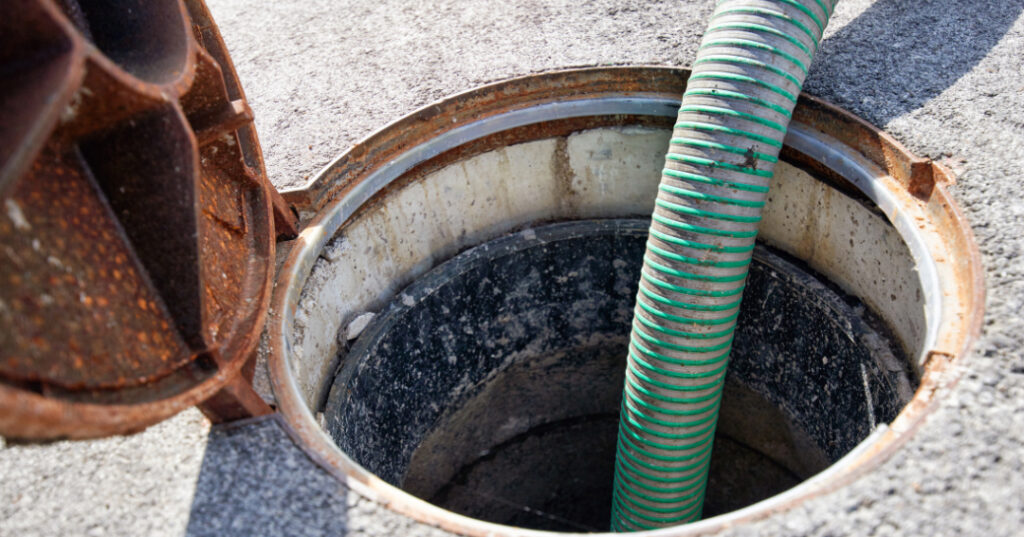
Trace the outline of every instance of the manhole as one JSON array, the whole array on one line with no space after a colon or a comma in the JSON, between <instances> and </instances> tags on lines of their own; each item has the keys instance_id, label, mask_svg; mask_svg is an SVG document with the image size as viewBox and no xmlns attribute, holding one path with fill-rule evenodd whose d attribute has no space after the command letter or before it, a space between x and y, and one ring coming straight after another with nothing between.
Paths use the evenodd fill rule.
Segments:
<instances>
[{"instance_id":1,"label":"manhole","mask_svg":"<svg viewBox=\"0 0 1024 537\"><path fill-rule=\"evenodd\" d=\"M278 404L307 451L354 488L415 519L466 535L510 535L528 528L568 531L602 530L607 517L615 422L635 275L664 152L687 72L660 68L616 68L567 71L512 80L451 98L394 123L338 159L306 190L284 194L314 218L294 244L280 272L269 329L272 377ZM940 167L913 157L888 137L827 104L804 97L794 116L768 205L728 387L708 505L709 519L672 530L676 535L707 531L769 514L843 485L879 464L908 438L955 376L949 365L961 357L980 324L981 281L974 241L944 187L950 176ZM571 294L580 285L594 291L592 312ZM379 314L350 346L348 339L369 311Z\"/></svg>"},{"instance_id":2,"label":"manhole","mask_svg":"<svg viewBox=\"0 0 1024 537\"><path fill-rule=\"evenodd\" d=\"M343 450L368 470L410 493L461 514L508 525L564 531L602 531L609 520L618 419L632 313L649 220L593 220L547 225L491 241L457 256L421 278L401 292L344 353L325 410L327 429ZM817 473L852 449L879 424L890 422L913 394L905 360L896 359L885 339L869 327L870 312L855 301L849 304L807 272L763 248L756 250L734 345L715 446L704 516L732 511L785 490Z\"/></svg>"}]
</instances>

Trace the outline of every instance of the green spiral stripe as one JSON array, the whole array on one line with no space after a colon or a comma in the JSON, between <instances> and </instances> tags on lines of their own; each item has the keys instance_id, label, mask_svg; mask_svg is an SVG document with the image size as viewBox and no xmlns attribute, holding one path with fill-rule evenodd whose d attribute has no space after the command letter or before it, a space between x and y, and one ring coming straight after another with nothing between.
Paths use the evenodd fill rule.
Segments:
<instances>
[{"instance_id":1,"label":"green spiral stripe","mask_svg":"<svg viewBox=\"0 0 1024 537\"><path fill-rule=\"evenodd\" d=\"M738 311L735 313L723 318L703 319L698 319L678 316L662 312L653 308L642 301L637 301L638 305L646 312L657 317L678 323L683 324L699 326L713 326L727 324L735 320L738 316Z\"/></svg>"},{"instance_id":2,"label":"green spiral stripe","mask_svg":"<svg viewBox=\"0 0 1024 537\"><path fill-rule=\"evenodd\" d=\"M799 88L800 84L798 79L784 70L757 60L742 57L730 56L708 55L696 61L694 65L709 63L727 63L742 64L756 67L766 70L789 81Z\"/></svg>"},{"instance_id":3,"label":"green spiral stripe","mask_svg":"<svg viewBox=\"0 0 1024 537\"><path fill-rule=\"evenodd\" d=\"M824 22L826 26L830 20L831 9L826 7L822 0L812 0L817 4L821 10L825 17L825 21Z\"/></svg>"},{"instance_id":4,"label":"green spiral stripe","mask_svg":"<svg viewBox=\"0 0 1024 537\"><path fill-rule=\"evenodd\" d=\"M680 107L680 112L696 112L708 114L724 115L738 118L758 124L784 133L787 129L777 122L768 120L756 115L725 108L703 105L685 105Z\"/></svg>"},{"instance_id":5,"label":"green spiral stripe","mask_svg":"<svg viewBox=\"0 0 1024 537\"><path fill-rule=\"evenodd\" d=\"M634 520L627 514L618 509L618 503L617 494L613 494L612 511L612 517L616 520L620 520L624 523L628 523L630 527L626 529L620 529L615 531L625 532L649 530L657 529L666 526L664 525L657 526L640 523Z\"/></svg>"},{"instance_id":6,"label":"green spiral stripe","mask_svg":"<svg viewBox=\"0 0 1024 537\"><path fill-rule=\"evenodd\" d=\"M745 253L753 251L755 245L753 243L748 245L738 246L725 246L686 240L663 233L655 229L651 228L649 231L652 235L663 241L694 249L704 249L724 253ZM695 292L687 294L701 294L695 290ZM715 296L713 295L704 295L707 296Z\"/></svg>"},{"instance_id":7,"label":"green spiral stripe","mask_svg":"<svg viewBox=\"0 0 1024 537\"><path fill-rule=\"evenodd\" d=\"M705 281L723 283L742 281L746 278L747 272L739 274L723 276L709 276L682 271L660 264L655 260L645 256L645 261L649 260L648 266L659 272L673 276L681 277L699 281Z\"/></svg>"},{"instance_id":8,"label":"green spiral stripe","mask_svg":"<svg viewBox=\"0 0 1024 537\"><path fill-rule=\"evenodd\" d=\"M715 47L730 46L755 49L765 51L785 59L798 68L805 77L808 73L808 67L800 60L796 57L776 47L762 43L745 39L735 38L729 39L718 39L705 41L698 50ZM791 113L782 109L785 116L790 117Z\"/></svg>"},{"instance_id":9,"label":"green spiral stripe","mask_svg":"<svg viewBox=\"0 0 1024 537\"><path fill-rule=\"evenodd\" d=\"M777 157L767 154L753 151L752 149L747 149L729 145L692 138L677 138L671 138L670 143L678 145L708 149L714 149L745 156L749 155L757 159L774 163L778 161ZM714 95L721 95L726 90L709 90L709 94Z\"/></svg>"},{"instance_id":10,"label":"green spiral stripe","mask_svg":"<svg viewBox=\"0 0 1024 537\"><path fill-rule=\"evenodd\" d=\"M633 455L620 444L617 446L617 453L627 459L631 465L658 472L679 473L684 472L688 472L694 469L701 468L707 463L707 454L695 462L684 465L678 467L657 465L645 462ZM642 477L649 478L647 474L637 473ZM711 454L710 450L706 453ZM686 479L692 479L692 476Z\"/></svg>"},{"instance_id":11,"label":"green spiral stripe","mask_svg":"<svg viewBox=\"0 0 1024 537\"><path fill-rule=\"evenodd\" d=\"M689 338L694 339L717 339L730 334L734 330L731 328L727 328L723 330L715 332L688 332L678 331L662 327L648 320L642 315L637 312L636 319L647 328L672 336ZM648 339L656 344L660 342L652 336L648 335L642 331L639 331L644 339Z\"/></svg>"},{"instance_id":12,"label":"green spiral stripe","mask_svg":"<svg viewBox=\"0 0 1024 537\"><path fill-rule=\"evenodd\" d=\"M670 299L656 293L649 289L645 285L641 285L638 290L645 297L655 302L676 308L704 312L719 312L731 310L739 306L740 300L724 304L715 304L709 305L695 304L688 302L683 302Z\"/></svg>"},{"instance_id":13,"label":"green spiral stripe","mask_svg":"<svg viewBox=\"0 0 1024 537\"><path fill-rule=\"evenodd\" d=\"M692 225L667 218L655 213L652 217L652 219L666 226L694 233L700 233L724 237L737 238L754 238L756 235L756 231L745 231L723 230Z\"/></svg>"},{"instance_id":14,"label":"green spiral stripe","mask_svg":"<svg viewBox=\"0 0 1024 537\"><path fill-rule=\"evenodd\" d=\"M671 517L652 517L638 512L624 503L619 499L618 506L627 510L632 515L640 518L644 520L661 523L668 523L693 520L694 515L693 510L701 506L698 503L688 510L683 512L690 512L690 514Z\"/></svg>"},{"instance_id":15,"label":"green spiral stripe","mask_svg":"<svg viewBox=\"0 0 1024 537\"><path fill-rule=\"evenodd\" d=\"M675 366L686 367L707 367L722 364L719 373L723 370L728 362L728 351L710 360L680 360L674 358L670 360L662 360ZM627 351L634 362L648 364L643 359L639 357L631 349ZM686 377L679 375L682 378L705 378L711 376L715 376L713 373L706 375L694 375ZM705 388L713 387L715 382L708 384L704 384L700 387Z\"/></svg>"},{"instance_id":16,"label":"green spiral stripe","mask_svg":"<svg viewBox=\"0 0 1024 537\"><path fill-rule=\"evenodd\" d=\"M664 192L679 196L692 198L697 200L714 202L750 208L761 208L765 205L765 201L748 200L707 194L664 184L661 184L658 189Z\"/></svg>"},{"instance_id":17,"label":"green spiral stripe","mask_svg":"<svg viewBox=\"0 0 1024 537\"><path fill-rule=\"evenodd\" d=\"M708 383L697 385L689 384L685 385L666 383L655 380L637 369L632 362L627 365L627 371L635 376L641 381L652 386L659 387L667 390L688 392L691 391L702 391L717 387L718 384L722 382L721 378L712 381Z\"/></svg>"},{"instance_id":18,"label":"green spiral stripe","mask_svg":"<svg viewBox=\"0 0 1024 537\"><path fill-rule=\"evenodd\" d=\"M685 346L668 343L649 334L638 326L635 321L632 326L634 330L633 334L648 342L661 347L676 350L680 352L696 353L716 352L710 347L703 347ZM677 365L688 367L698 367L705 366L717 363L727 357L728 353L724 353L711 359L694 360L673 358L667 360L659 358L663 361ZM727 336L731 338L734 331L731 327L724 330L710 333L712 336L693 338L701 340L716 339ZM642 318L642 315L637 314L635 318Z\"/></svg>"},{"instance_id":19,"label":"green spiral stripe","mask_svg":"<svg viewBox=\"0 0 1024 537\"><path fill-rule=\"evenodd\" d=\"M725 372L728 362L725 358L719 367L711 370L692 373L688 373L676 371L655 366L636 356L633 361L645 369L654 373L673 378L680 378L693 379L715 377ZM722 347L727 349L731 341Z\"/></svg>"},{"instance_id":20,"label":"green spiral stripe","mask_svg":"<svg viewBox=\"0 0 1024 537\"><path fill-rule=\"evenodd\" d=\"M627 464L620 465L616 464L617 470L622 469L628 470L617 473L623 478L621 482L629 485L630 490L644 489L642 490L657 494L673 494L686 493L681 496L679 501L686 501L693 498L699 498L703 495L705 484L699 481L695 483L687 485L675 487L644 483L632 475L632 467ZM679 481L685 483L693 480L693 477ZM698 468L698 473L704 471L704 468ZM638 471L637 475L642 474Z\"/></svg>"},{"instance_id":21,"label":"green spiral stripe","mask_svg":"<svg viewBox=\"0 0 1024 537\"><path fill-rule=\"evenodd\" d=\"M653 425L677 429L688 429L711 422L711 425L715 425L714 421L717 417L717 410L713 411L707 416L698 420L687 422L677 422L655 418L648 415L632 405L628 399L624 399L625 407L631 411L630 417L638 419ZM687 439L699 436L703 433L697 432L673 433L655 430L643 425L636 426L647 433L665 438L676 439Z\"/></svg>"},{"instance_id":22,"label":"green spiral stripe","mask_svg":"<svg viewBox=\"0 0 1024 537\"><path fill-rule=\"evenodd\" d=\"M702 266L711 266L721 268L742 268L749 265L749 259L736 261L728 260L717 261L709 259L699 259L691 257L679 255L663 249L648 242L647 246L649 250L656 253L662 257L683 263Z\"/></svg>"},{"instance_id":23,"label":"green spiral stripe","mask_svg":"<svg viewBox=\"0 0 1024 537\"><path fill-rule=\"evenodd\" d=\"M764 171L756 168L741 166L726 162L679 153L670 153L666 155L667 160L698 166L703 166L711 168L724 169L758 177L765 177L770 178L770 175L765 176Z\"/></svg>"},{"instance_id":24,"label":"green spiral stripe","mask_svg":"<svg viewBox=\"0 0 1024 537\"><path fill-rule=\"evenodd\" d=\"M721 10L712 15L711 20L730 15L756 15L779 19L796 27L808 37L812 43L814 51L816 52L819 38L804 24L798 20L783 13L757 7L735 7Z\"/></svg>"},{"instance_id":25,"label":"green spiral stripe","mask_svg":"<svg viewBox=\"0 0 1024 537\"><path fill-rule=\"evenodd\" d=\"M679 504L684 502L690 503L686 500L699 497L699 491L695 491L692 496L688 495L681 497L683 499L677 499L672 497L664 498L654 496L647 494L629 484L617 479L613 482L613 486L620 486L631 494L625 497L634 496L647 502L669 504Z\"/></svg>"},{"instance_id":26,"label":"green spiral stripe","mask_svg":"<svg viewBox=\"0 0 1024 537\"><path fill-rule=\"evenodd\" d=\"M671 404L694 404L707 401L719 397L724 387L724 383L718 385L715 390L708 394L702 396L689 398L674 398L655 393L638 384L631 378L627 376L626 380L626 384L633 389L649 397ZM670 447L662 449L674 449Z\"/></svg>"},{"instance_id":27,"label":"green spiral stripe","mask_svg":"<svg viewBox=\"0 0 1024 537\"><path fill-rule=\"evenodd\" d=\"M628 503L646 512L672 515L677 514L685 507L690 508L695 507L695 503L700 500L700 491L695 491L692 498L673 502L660 502L677 504L671 507L660 507L652 506L651 503L659 503L646 498L660 499L646 494L642 496L634 492L636 489L626 486L620 486L622 481L615 481L612 486L620 489L615 491L619 496L620 500Z\"/></svg>"},{"instance_id":28,"label":"green spiral stripe","mask_svg":"<svg viewBox=\"0 0 1024 537\"><path fill-rule=\"evenodd\" d=\"M674 509L678 511L680 507L693 505L693 502L699 500L702 490L699 483L690 488L690 492L679 496L662 497L652 496L640 490L624 480L615 480L611 486L620 486L631 493L622 495L625 500L642 509L655 512L673 512L670 510L662 510L666 507L655 507L646 502L655 503L670 503L679 504ZM631 496L635 496L645 501L638 502L634 500ZM620 489L620 493L625 492Z\"/></svg>"},{"instance_id":29,"label":"green spiral stripe","mask_svg":"<svg viewBox=\"0 0 1024 537\"><path fill-rule=\"evenodd\" d=\"M742 137L757 141L766 145L782 149L782 143L769 137L732 127L723 126L693 121L680 121L675 124L673 128L680 129L690 129L714 133L718 133Z\"/></svg>"},{"instance_id":30,"label":"green spiral stripe","mask_svg":"<svg viewBox=\"0 0 1024 537\"><path fill-rule=\"evenodd\" d=\"M668 504L680 504L670 512L678 512L680 507L691 505L696 501L700 499L700 491L696 491L690 495L683 496L682 499L676 499L672 497L667 498L652 496L643 492L620 480L616 479L612 485L620 490L613 491L617 494L626 499L635 505L642 505L629 499L633 497L641 499L645 502ZM649 507L647 503L642 503L644 509L652 511L655 509Z\"/></svg>"},{"instance_id":31,"label":"green spiral stripe","mask_svg":"<svg viewBox=\"0 0 1024 537\"><path fill-rule=\"evenodd\" d=\"M618 506L620 502L613 500L612 511L613 516L624 521L633 527L642 530L658 529L660 527L674 525L675 521L670 522L666 521L661 526L654 526L638 522L632 519L627 513L621 512ZM693 521L695 516L700 513L696 513L685 520L687 522Z\"/></svg>"},{"instance_id":32,"label":"green spiral stripe","mask_svg":"<svg viewBox=\"0 0 1024 537\"><path fill-rule=\"evenodd\" d=\"M678 346L663 342L646 335L641 330L635 333L645 339L650 339L659 346L680 352L697 353L715 352L728 349L731 345L732 337L724 343L710 347L694 347ZM667 363L683 367L704 367L727 362L728 355L728 351L711 359L703 360L688 360L673 358L667 360L651 357ZM642 358L628 351L638 363L643 361ZM698 376L684 377L680 376L680 378L702 378Z\"/></svg>"},{"instance_id":33,"label":"green spiral stripe","mask_svg":"<svg viewBox=\"0 0 1024 537\"><path fill-rule=\"evenodd\" d=\"M815 24L818 28L819 32L823 32L825 25L828 21L828 11L820 0L814 0L826 15L826 19L824 24L813 11L794 0L773 0L788 5L789 5L799 10L809 17ZM733 0L719 0L716 5L721 5Z\"/></svg>"},{"instance_id":34,"label":"green spiral stripe","mask_svg":"<svg viewBox=\"0 0 1024 537\"><path fill-rule=\"evenodd\" d=\"M708 383L696 385L690 384L683 385L664 382L653 379L638 369L635 363L632 362L627 365L627 371L638 379L646 384L651 386L673 391L702 391L717 387L719 383L723 382L723 376L715 379Z\"/></svg>"},{"instance_id":35,"label":"green spiral stripe","mask_svg":"<svg viewBox=\"0 0 1024 537\"><path fill-rule=\"evenodd\" d=\"M666 298L651 291L641 284L639 289L642 294L654 301L674 307L683 309L687 309L695 311L708 311L712 312L719 311L727 311L739 306L740 302L739 300L729 303L724 304L708 305L693 304L688 302L681 302Z\"/></svg>"},{"instance_id":36,"label":"green spiral stripe","mask_svg":"<svg viewBox=\"0 0 1024 537\"><path fill-rule=\"evenodd\" d=\"M648 376L639 370L634 362L627 364L627 371L645 383L653 387L661 388L667 390L675 390L679 388L678 384L669 383L656 380ZM723 382L723 378L721 377L708 383L699 385L686 385L687 389L682 391L702 391L716 387L719 383Z\"/></svg>"},{"instance_id":37,"label":"green spiral stripe","mask_svg":"<svg viewBox=\"0 0 1024 537\"><path fill-rule=\"evenodd\" d=\"M825 14L825 19L823 24L816 13L799 2L795 0L774 0L774 1L795 7L807 15L818 29L818 33L824 33L825 27L828 23L828 10L821 2L821 0L812 0L821 8L821 12ZM733 0L718 0L717 6Z\"/></svg>"},{"instance_id":38,"label":"green spiral stripe","mask_svg":"<svg viewBox=\"0 0 1024 537\"><path fill-rule=\"evenodd\" d=\"M742 75L728 72L710 71L702 71L694 73L690 77L691 80L699 79L722 80L746 83L762 87L776 93L795 104L797 100L796 96L788 91L778 86L750 76Z\"/></svg>"},{"instance_id":39,"label":"green spiral stripe","mask_svg":"<svg viewBox=\"0 0 1024 537\"><path fill-rule=\"evenodd\" d=\"M692 508L699 499L699 494L695 494L693 498L687 501L673 502L681 505L670 507L655 507L650 505L644 501L638 501L636 495L632 494L622 494L620 489L620 501L624 501L646 512L655 513L674 514L679 512L681 507L687 506ZM613 486L618 486L618 483L613 483Z\"/></svg>"},{"instance_id":40,"label":"green spiral stripe","mask_svg":"<svg viewBox=\"0 0 1024 537\"><path fill-rule=\"evenodd\" d=\"M674 203L661 199L656 199L656 205L663 208L683 215L722 220L740 223L758 223L763 218L759 215L755 216L735 215L697 209Z\"/></svg>"},{"instance_id":41,"label":"green spiral stripe","mask_svg":"<svg viewBox=\"0 0 1024 537\"><path fill-rule=\"evenodd\" d=\"M699 166L724 169L759 177L771 177L771 175L765 175L763 170L759 170L755 168L740 166L733 164L685 154L673 153L668 153L666 158L669 160ZM695 108L707 108L710 110L711 107L692 107Z\"/></svg>"},{"instance_id":42,"label":"green spiral stripe","mask_svg":"<svg viewBox=\"0 0 1024 537\"><path fill-rule=\"evenodd\" d=\"M707 459L687 470L681 470L674 473L683 472L689 472L689 475L681 476L677 478L669 478L653 475L643 471L634 466L627 457L622 457L618 459L622 464L622 466L634 476L648 480L655 483L669 484L673 485L683 483L693 483L684 487L673 487L688 490L699 488L701 485L700 481L697 481L694 472L689 471L693 469L700 469L707 464Z\"/></svg>"},{"instance_id":43,"label":"green spiral stripe","mask_svg":"<svg viewBox=\"0 0 1024 537\"><path fill-rule=\"evenodd\" d=\"M714 431L718 415L717 409L703 419L682 424L666 425L662 422L673 423L666 420L653 419L631 408L629 413L625 415L625 419L630 422L633 428L647 436L654 436L672 440L700 438ZM682 432L668 432L655 429L656 426L669 427L676 429L688 429L700 426L701 424L706 426L696 431ZM651 425L640 424L640 420L650 423Z\"/></svg>"},{"instance_id":44,"label":"green spiral stripe","mask_svg":"<svg viewBox=\"0 0 1024 537\"><path fill-rule=\"evenodd\" d=\"M714 435L708 435L702 440L686 444L685 447L680 447L676 444L665 444L645 438L632 430L628 427L624 427L620 430L620 434L624 434L628 435L638 442L656 449L683 451L702 446L711 441ZM706 430L710 431L714 428L709 428Z\"/></svg>"},{"instance_id":45,"label":"green spiral stripe","mask_svg":"<svg viewBox=\"0 0 1024 537\"><path fill-rule=\"evenodd\" d=\"M745 283L734 288L725 290L709 290L695 289L672 284L659 279L655 276L651 275L645 271L641 273L641 277L653 285L667 289L677 293L698 296L722 298L736 295L741 293L745 287ZM653 236L657 236L652 233Z\"/></svg>"},{"instance_id":46,"label":"green spiral stripe","mask_svg":"<svg viewBox=\"0 0 1024 537\"><path fill-rule=\"evenodd\" d=\"M624 391L627 398L631 399L633 402L646 409L668 415L689 416L702 414L706 412L718 402L713 401L709 404L695 409L677 410L664 408L652 403L643 400L630 389L630 385L628 382ZM658 456L652 456L652 458L669 461L676 461L685 460L685 458L671 457L662 459Z\"/></svg>"},{"instance_id":47,"label":"green spiral stripe","mask_svg":"<svg viewBox=\"0 0 1024 537\"><path fill-rule=\"evenodd\" d=\"M680 487L668 487L661 485L656 485L642 482L630 475L625 475L627 481L650 492L666 494L677 494L681 492L693 491L697 486L692 485ZM712 443L709 443L700 451L710 453ZM685 482L690 480L688 478L679 482Z\"/></svg>"},{"instance_id":48,"label":"green spiral stripe","mask_svg":"<svg viewBox=\"0 0 1024 537\"><path fill-rule=\"evenodd\" d=\"M643 348L641 352L648 355L650 358L659 360L674 365L685 367L702 367L719 364L728 358L728 352L723 353L709 359L694 360L674 358L659 355L642 347L639 342L633 342ZM676 350L683 352L702 354L709 352L716 352L728 346L714 350L709 350L713 347L682 347ZM659 346L665 347L670 345L661 341L646 334L641 330L637 330L630 337L639 336L643 339L647 339ZM630 348L627 352L635 359L640 359ZM656 356L651 356L647 353L652 353ZM714 347L720 347L719 344Z\"/></svg>"},{"instance_id":49,"label":"green spiral stripe","mask_svg":"<svg viewBox=\"0 0 1024 537\"><path fill-rule=\"evenodd\" d=\"M626 444L627 448L645 457L656 460L667 462L682 462L693 461L697 459L706 457L710 454L712 443L708 442L699 450L680 456L669 456L653 453L636 445L625 436L619 435L618 439Z\"/></svg>"},{"instance_id":50,"label":"green spiral stripe","mask_svg":"<svg viewBox=\"0 0 1024 537\"><path fill-rule=\"evenodd\" d=\"M715 87L711 88L706 88L705 87L688 89L683 98L690 96L695 96L724 98L737 101L741 101L772 110L785 118L786 122L791 119L792 113L785 108L765 99L754 97L730 90ZM767 154L763 154L766 160L777 159L777 157Z\"/></svg>"},{"instance_id":51,"label":"green spiral stripe","mask_svg":"<svg viewBox=\"0 0 1024 537\"><path fill-rule=\"evenodd\" d=\"M825 25L828 21L822 22L813 11L794 0L774 0L791 6L801 11L811 19L817 27L819 32L815 42L820 38L824 31Z\"/></svg>"},{"instance_id":52,"label":"green spiral stripe","mask_svg":"<svg viewBox=\"0 0 1024 537\"><path fill-rule=\"evenodd\" d=\"M703 175L696 174L668 168L664 168L661 173L673 178L724 187L753 192L766 193L768 188L763 185L744 183L733 181L728 181Z\"/></svg>"},{"instance_id":53,"label":"green spiral stripe","mask_svg":"<svg viewBox=\"0 0 1024 537\"><path fill-rule=\"evenodd\" d=\"M792 36L786 33L764 25L749 23L720 23L710 26L707 30L708 34L716 31L727 30L744 30L767 34L773 37L779 37L787 41L797 47L809 57L813 56L811 50L799 40Z\"/></svg>"},{"instance_id":54,"label":"green spiral stripe","mask_svg":"<svg viewBox=\"0 0 1024 537\"><path fill-rule=\"evenodd\" d=\"M648 329L671 336L702 340L717 339L728 335L733 332L733 327L726 327L725 329L713 332L686 332L674 330L662 327L652 321L647 319L640 311L635 311L634 315L638 322ZM638 330L637 332L642 338L655 344L659 345L663 342L644 330ZM634 324L634 328L637 328Z\"/></svg>"}]
</instances>

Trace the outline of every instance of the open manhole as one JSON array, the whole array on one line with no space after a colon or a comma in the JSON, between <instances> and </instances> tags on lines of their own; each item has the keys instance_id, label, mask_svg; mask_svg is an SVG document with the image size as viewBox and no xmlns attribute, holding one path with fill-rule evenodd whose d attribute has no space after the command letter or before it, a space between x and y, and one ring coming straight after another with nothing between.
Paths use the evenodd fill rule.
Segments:
<instances>
[{"instance_id":1,"label":"open manhole","mask_svg":"<svg viewBox=\"0 0 1024 537\"><path fill-rule=\"evenodd\" d=\"M324 410L328 431L349 456L393 485L458 513L508 525L567 531L601 531L609 520L618 422L630 325L649 220L612 220L575 221L534 228L478 246L441 265L402 291L345 353ZM756 250L732 352L705 505L705 516L732 511L788 489L849 452L880 423L889 423L912 395L906 361L895 358L891 344L862 318L878 322L860 303L849 303L808 273L764 248Z\"/></svg>"},{"instance_id":2,"label":"open manhole","mask_svg":"<svg viewBox=\"0 0 1024 537\"><path fill-rule=\"evenodd\" d=\"M498 83L433 105L380 131L337 160L308 189L284 194L313 220L293 244L280 272L269 329L272 379L278 404L307 451L350 486L417 520L468 535L520 535L523 529L602 532L607 528L625 350L646 228L686 71L660 68L615 68L566 71ZM949 364L961 357L980 324L981 288L976 248L945 187L947 171L910 155L891 139L838 109L805 97L798 106L773 184L737 332L712 464L705 521L670 530L675 533L705 532L775 512L847 483L875 466L905 442L952 378ZM377 314L360 333L368 312Z\"/></svg>"}]
</instances>

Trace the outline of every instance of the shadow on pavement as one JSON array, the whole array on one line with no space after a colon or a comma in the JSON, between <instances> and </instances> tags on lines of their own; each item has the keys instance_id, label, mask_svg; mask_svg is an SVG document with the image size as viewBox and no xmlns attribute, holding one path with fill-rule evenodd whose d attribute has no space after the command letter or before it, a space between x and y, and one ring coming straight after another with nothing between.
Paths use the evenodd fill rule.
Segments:
<instances>
[{"instance_id":1,"label":"shadow on pavement","mask_svg":"<svg viewBox=\"0 0 1024 537\"><path fill-rule=\"evenodd\" d=\"M189 537L235 535L256 536L279 536L292 535L315 536L341 536L347 534L347 491L344 486L318 466L297 447L283 429L276 414L267 417L215 427L211 430L197 482L186 533Z\"/></svg>"},{"instance_id":2,"label":"shadow on pavement","mask_svg":"<svg viewBox=\"0 0 1024 537\"><path fill-rule=\"evenodd\" d=\"M879 0L823 42L811 77L805 86L807 90L841 105L853 108L875 125L883 125L900 116L915 110L944 91L973 69L999 42L1024 10L1022 0Z\"/></svg>"}]
</instances>

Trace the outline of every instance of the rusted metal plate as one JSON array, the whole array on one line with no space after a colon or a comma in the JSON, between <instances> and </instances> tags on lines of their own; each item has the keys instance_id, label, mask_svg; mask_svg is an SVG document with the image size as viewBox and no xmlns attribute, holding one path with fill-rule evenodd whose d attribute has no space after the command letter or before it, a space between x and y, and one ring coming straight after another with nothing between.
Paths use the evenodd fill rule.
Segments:
<instances>
[{"instance_id":1,"label":"rusted metal plate","mask_svg":"<svg viewBox=\"0 0 1024 537\"><path fill-rule=\"evenodd\" d=\"M122 236L114 212L101 198L84 160L74 153L61 160L46 151L16 188L13 196L3 201L7 217L0 219L4 261L0 266L0 323L4 327L0 334L0 376L27 385L59 386L66 389L113 388L151 381L165 369L177 368L190 354L159 294L147 280L146 271ZM118 338L95 337L112 326L118 327Z\"/></svg>"},{"instance_id":2,"label":"rusted metal plate","mask_svg":"<svg viewBox=\"0 0 1024 537\"><path fill-rule=\"evenodd\" d=\"M200 0L129 0L112 9L74 0L14 0L0 23L0 109L5 119L0 129L0 435L24 438L88 437L136 431L210 397L226 385L235 396L245 390L238 372L254 349L267 309L274 257L275 218L286 235L296 233L294 216L267 181L250 111L218 31Z\"/></svg>"}]
</instances>

